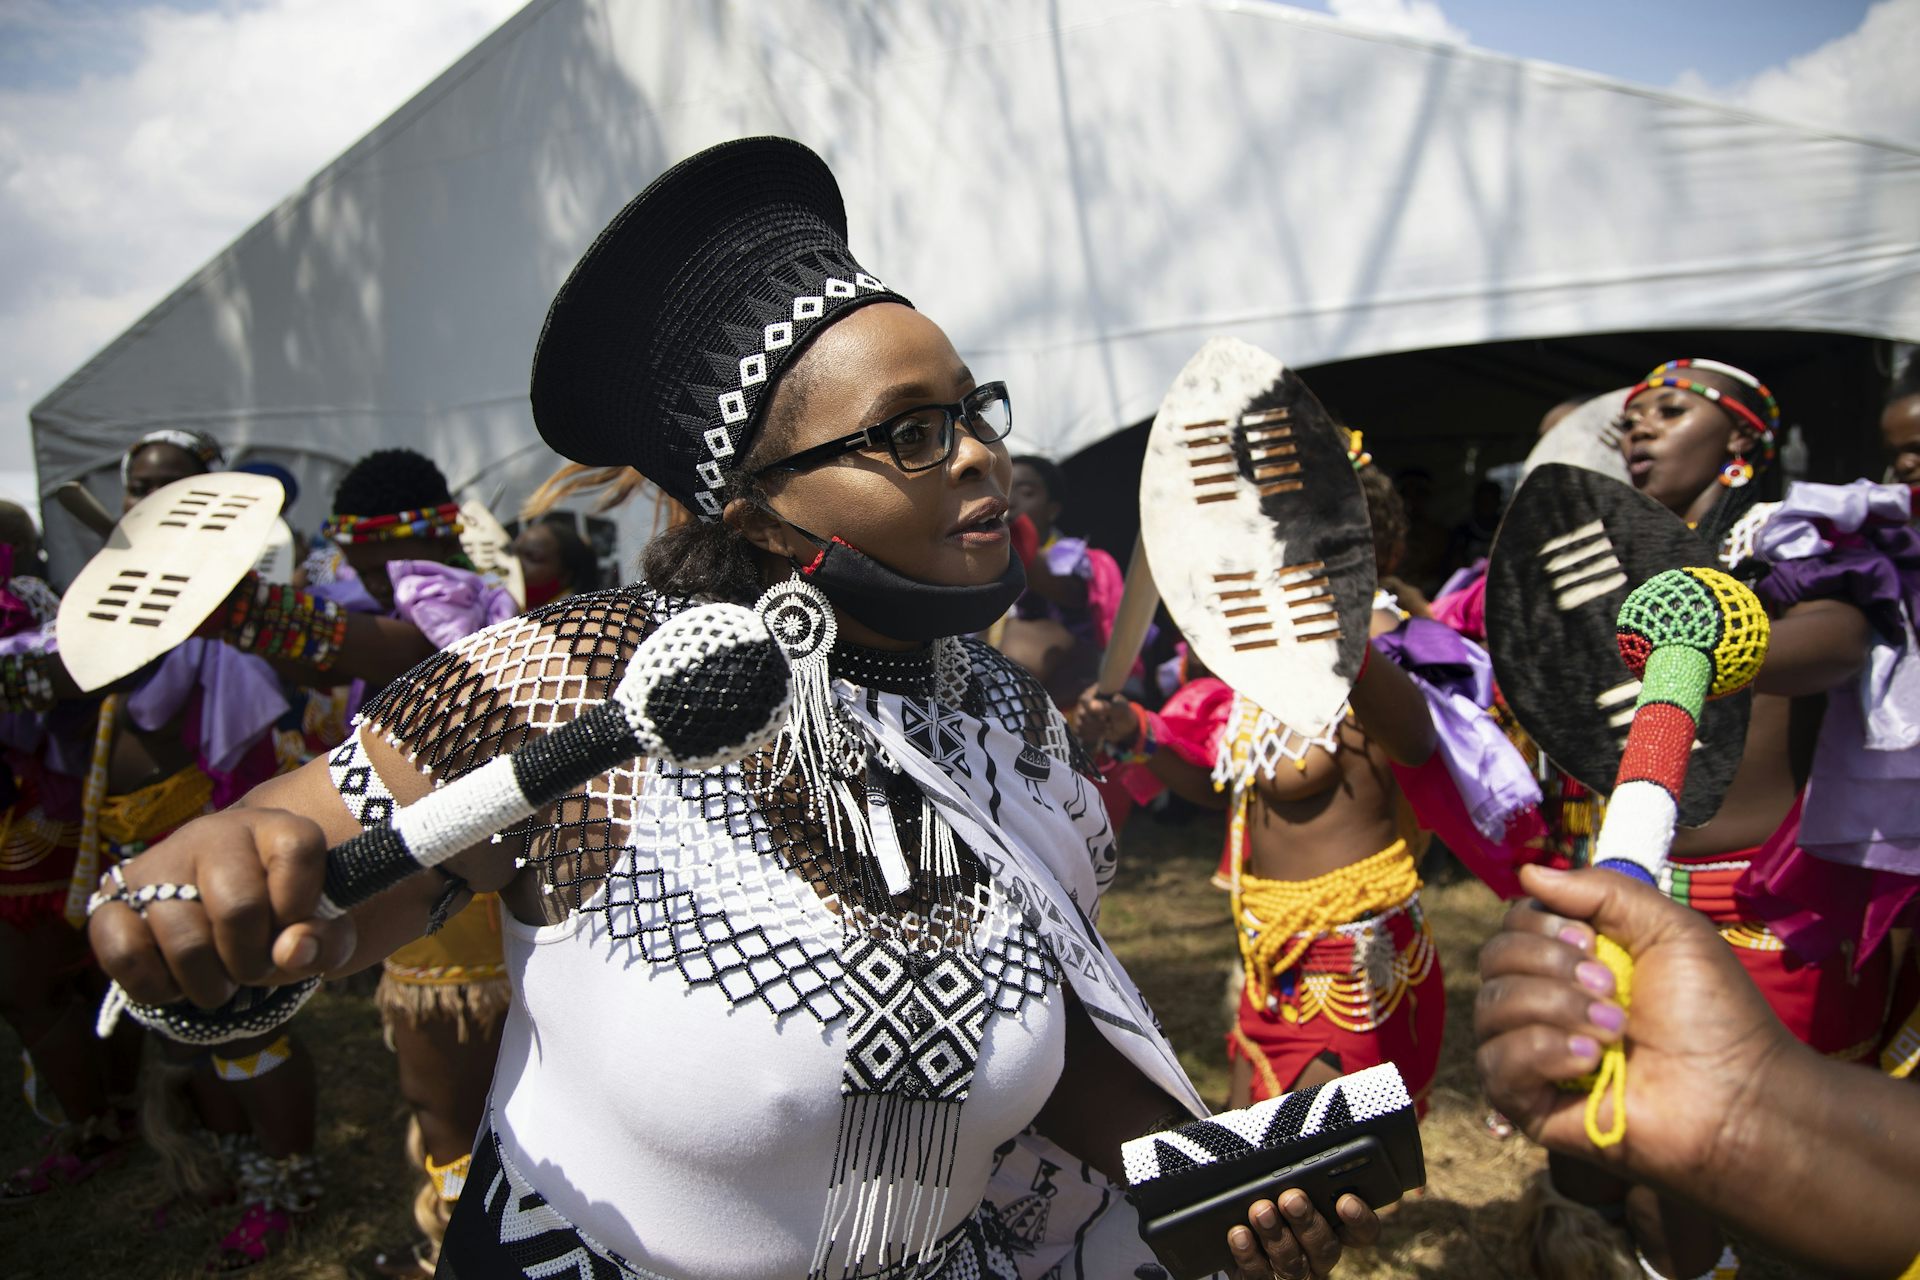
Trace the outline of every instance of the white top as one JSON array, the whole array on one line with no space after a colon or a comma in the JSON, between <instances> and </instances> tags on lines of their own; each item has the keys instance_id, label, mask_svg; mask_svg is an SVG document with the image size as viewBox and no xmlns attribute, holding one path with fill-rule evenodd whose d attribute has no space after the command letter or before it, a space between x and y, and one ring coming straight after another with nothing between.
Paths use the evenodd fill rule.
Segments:
<instances>
[{"instance_id":1,"label":"white top","mask_svg":"<svg viewBox=\"0 0 1920 1280\"><path fill-rule=\"evenodd\" d=\"M661 765L618 767L507 838L569 894L576 850L607 850L611 865L569 919L540 929L508 921L506 950L515 989L492 1089L492 1126L513 1180L552 1209L516 1195L498 1223L504 1246L567 1222L591 1243L645 1272L689 1280L840 1274L848 1254L872 1261L940 1239L980 1208L997 1161L1054 1090L1064 1057L1063 981L1108 1039L1153 1081L1198 1114L1204 1110L1134 986L1092 927L1101 889L1115 865L1112 833L1092 782L1077 771L1069 731L1037 682L982 645L947 641L936 689L898 673L912 658L869 659L870 678L900 693L834 680L831 695L900 804L893 821L930 878L915 883L919 915L837 913L815 882L871 902L870 862L818 855L803 812L772 789L750 791L739 768L680 774ZM629 648L672 604L633 589L576 598L490 627L445 650L374 699L366 719L439 781L462 775L607 696ZM1077 1258L1139 1252L1109 1187L1075 1215ZM1032 1178L991 1197L1017 1217L1032 1260L1055 1243ZM927 844L912 833L935 821L952 839ZM477 1188L494 1213L509 1202L492 1188ZM972 870L957 877L938 869L956 855ZM1093 1227L1115 1235L1093 1247Z\"/></svg>"},{"instance_id":2,"label":"white top","mask_svg":"<svg viewBox=\"0 0 1920 1280\"><path fill-rule=\"evenodd\" d=\"M690 986L675 966L649 962L633 940L613 937L653 907L615 909L611 931L598 897L562 924L535 929L507 919L506 955L516 995L503 1034L493 1088L493 1120L506 1158L582 1233L640 1266L683 1280L789 1280L807 1273L820 1229L824 1195L839 1133L846 1020L825 1026L801 1009L777 1018L758 1000L736 1004L716 985ZM982 1200L996 1148L1029 1124L1052 1090L1063 1064L1064 1024L1056 985L1045 999L1026 1000L1019 1013L989 1016L971 1095L965 1104L943 1233L969 1215ZM752 902L738 881L718 886L714 867L696 860L696 846L670 838L673 821L699 821L689 806L649 774L638 806L669 836L651 850L674 887L688 890L701 908L745 912L800 940L840 927L810 886L789 875L754 882Z\"/></svg>"}]
</instances>

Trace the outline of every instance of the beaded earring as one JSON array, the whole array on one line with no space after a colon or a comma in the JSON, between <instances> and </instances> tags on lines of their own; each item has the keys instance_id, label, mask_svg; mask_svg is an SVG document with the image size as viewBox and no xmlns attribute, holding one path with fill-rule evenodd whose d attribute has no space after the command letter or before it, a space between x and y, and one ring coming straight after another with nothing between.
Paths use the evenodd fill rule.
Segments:
<instances>
[{"instance_id":1,"label":"beaded earring","mask_svg":"<svg viewBox=\"0 0 1920 1280\"><path fill-rule=\"evenodd\" d=\"M1742 454L1734 454L1723 466L1718 476L1718 480L1721 485L1730 489L1744 487L1752 481L1756 473L1756 467Z\"/></svg>"},{"instance_id":2,"label":"beaded earring","mask_svg":"<svg viewBox=\"0 0 1920 1280\"><path fill-rule=\"evenodd\" d=\"M754 606L789 663L792 697L790 720L781 735L776 756L776 773L795 766L805 780L815 812L831 841L849 841L863 852L870 851L863 796L855 796L846 781L861 776L865 761L861 743L840 710L831 689L830 658L838 636L837 621L827 597L815 586L797 573L765 591Z\"/></svg>"}]
</instances>

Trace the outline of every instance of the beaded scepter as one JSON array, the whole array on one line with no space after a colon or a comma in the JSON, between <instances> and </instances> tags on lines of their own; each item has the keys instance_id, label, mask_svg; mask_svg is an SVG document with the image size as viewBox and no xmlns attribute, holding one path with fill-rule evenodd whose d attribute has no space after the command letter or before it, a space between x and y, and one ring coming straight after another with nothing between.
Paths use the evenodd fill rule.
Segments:
<instances>
[{"instance_id":1,"label":"beaded scepter","mask_svg":"<svg viewBox=\"0 0 1920 1280\"><path fill-rule=\"evenodd\" d=\"M1660 887L1675 833L1678 808L1704 702L1744 687L1758 675L1766 655L1771 627L1760 601L1745 585L1715 568L1693 567L1663 571L1631 592L1618 613L1617 638L1621 657L1641 683L1627 743L1595 851L1595 864ZM1625 1136L1625 1044L1607 1045L1596 1073L1562 1084L1567 1089L1590 1089L1585 1114L1586 1134L1596 1147L1611 1147ZM1596 935L1595 955L1615 974L1617 1002L1629 1006L1633 965L1631 957L1614 940ZM1600 1128L1600 1103L1611 1096L1613 1107L1610 1127Z\"/></svg>"},{"instance_id":2,"label":"beaded scepter","mask_svg":"<svg viewBox=\"0 0 1920 1280\"><path fill-rule=\"evenodd\" d=\"M1657 885L1674 837L1678 806L1704 701L1729 694L1752 682L1766 659L1770 623L1756 595L1739 581L1713 568L1692 567L1665 571L1644 582L1627 597L1618 613L1617 638L1622 659L1641 682L1629 735L1596 849L1595 863Z\"/></svg>"},{"instance_id":3,"label":"beaded scepter","mask_svg":"<svg viewBox=\"0 0 1920 1280\"><path fill-rule=\"evenodd\" d=\"M637 648L612 696L569 723L433 791L329 851L317 918L332 918L551 804L608 770L640 755L668 761L687 769L704 769L742 758L772 741L785 723L792 696L787 662L754 610L718 602L693 608L667 621ZM122 1012L159 1034L185 1044L208 1045L262 1033L292 1018L318 986L318 978L274 988L242 988L225 1006L207 1011L185 1002L161 1006L132 1001L115 982L104 1001L96 1028L104 1038Z\"/></svg>"}]
</instances>

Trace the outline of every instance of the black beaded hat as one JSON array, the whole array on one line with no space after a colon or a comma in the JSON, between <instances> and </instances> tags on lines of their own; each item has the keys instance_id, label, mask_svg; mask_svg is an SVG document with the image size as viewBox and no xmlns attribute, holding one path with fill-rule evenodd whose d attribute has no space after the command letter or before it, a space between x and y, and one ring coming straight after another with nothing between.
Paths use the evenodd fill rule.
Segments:
<instances>
[{"instance_id":1,"label":"black beaded hat","mask_svg":"<svg viewBox=\"0 0 1920 1280\"><path fill-rule=\"evenodd\" d=\"M534 357L530 398L536 425L548 445L573 461L593 466L632 466L703 519L720 516L727 468L739 467L759 428L769 390L811 337L843 314L877 300L910 304L860 267L846 247L846 213L837 183L821 158L794 140L767 136L720 143L673 166L623 209L588 249L552 302Z\"/></svg>"}]
</instances>

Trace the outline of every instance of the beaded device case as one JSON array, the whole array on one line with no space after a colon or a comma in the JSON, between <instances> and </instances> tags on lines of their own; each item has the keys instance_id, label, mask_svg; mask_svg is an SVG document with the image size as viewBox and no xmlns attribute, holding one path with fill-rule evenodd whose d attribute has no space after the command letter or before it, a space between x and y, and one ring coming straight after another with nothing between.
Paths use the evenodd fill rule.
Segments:
<instances>
[{"instance_id":1,"label":"beaded device case","mask_svg":"<svg viewBox=\"0 0 1920 1280\"><path fill-rule=\"evenodd\" d=\"M1717 566L1715 551L1667 509L1630 487L1589 470L1550 463L1535 470L1521 487L1496 536L1487 577L1486 610L1488 640L1500 689L1520 724L1560 768L1597 794L1609 794L1614 786L1641 685L1620 657L1617 635L1619 609L1634 588L1667 569ZM1751 696L1742 690L1706 704L1679 808L1681 825L1702 826L1717 810L1743 754Z\"/></svg>"},{"instance_id":2,"label":"beaded device case","mask_svg":"<svg viewBox=\"0 0 1920 1280\"><path fill-rule=\"evenodd\" d=\"M1163 602L1208 669L1281 721L1304 732L1316 732L1339 716L1366 652L1376 564L1367 507L1342 434L1302 380L1268 353L1237 339L1210 339L1177 376L1152 425L1141 484L1142 541Z\"/></svg>"},{"instance_id":3,"label":"beaded device case","mask_svg":"<svg viewBox=\"0 0 1920 1280\"><path fill-rule=\"evenodd\" d=\"M1390 1062L1256 1104L1132 1140L1122 1146L1125 1173L1141 1223L1141 1233L1177 1280L1235 1270L1225 1241L1230 1227L1243 1223L1252 1204L1294 1188L1306 1193L1322 1215L1335 1222L1337 1201L1350 1191L1377 1209L1425 1183L1424 1157L1413 1102L1396 1068Z\"/></svg>"},{"instance_id":4,"label":"beaded device case","mask_svg":"<svg viewBox=\"0 0 1920 1280\"><path fill-rule=\"evenodd\" d=\"M219 607L260 557L277 522L284 490L272 477L226 471L176 481L150 494L119 521L104 548L85 566L63 597L57 624L63 662L81 690L94 690L133 672L181 644Z\"/></svg>"}]
</instances>

